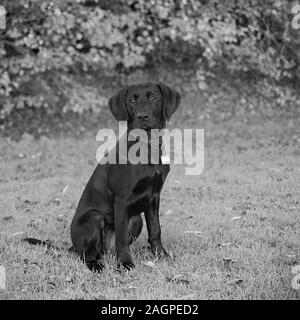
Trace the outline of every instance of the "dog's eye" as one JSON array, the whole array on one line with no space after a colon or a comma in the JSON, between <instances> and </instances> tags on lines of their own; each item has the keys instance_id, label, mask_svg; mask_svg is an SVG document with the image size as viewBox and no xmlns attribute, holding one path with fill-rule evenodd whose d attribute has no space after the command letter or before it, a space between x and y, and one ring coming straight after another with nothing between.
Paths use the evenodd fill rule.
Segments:
<instances>
[{"instance_id":1,"label":"dog's eye","mask_svg":"<svg viewBox=\"0 0 300 320\"><path fill-rule=\"evenodd\" d=\"M136 102L135 98L131 98L130 100L129 98L129 103L133 104L134 103Z\"/></svg>"},{"instance_id":2,"label":"dog's eye","mask_svg":"<svg viewBox=\"0 0 300 320\"><path fill-rule=\"evenodd\" d=\"M150 102L151 101L155 101L157 98L156 96L152 95L149 97Z\"/></svg>"}]
</instances>

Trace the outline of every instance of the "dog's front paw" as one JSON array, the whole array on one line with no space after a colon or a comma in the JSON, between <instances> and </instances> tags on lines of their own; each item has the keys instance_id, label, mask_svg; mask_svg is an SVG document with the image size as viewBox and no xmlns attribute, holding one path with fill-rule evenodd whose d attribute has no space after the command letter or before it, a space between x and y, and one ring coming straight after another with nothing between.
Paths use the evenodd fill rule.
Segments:
<instances>
[{"instance_id":1,"label":"dog's front paw","mask_svg":"<svg viewBox=\"0 0 300 320\"><path fill-rule=\"evenodd\" d=\"M132 257L130 253L125 251L119 254L119 264L120 264L124 267L129 270L135 267L135 264Z\"/></svg>"},{"instance_id":2,"label":"dog's front paw","mask_svg":"<svg viewBox=\"0 0 300 320\"><path fill-rule=\"evenodd\" d=\"M102 263L98 261L88 261L90 262L86 262L88 268L93 272L100 272L102 271L104 267L103 263Z\"/></svg>"}]
</instances>

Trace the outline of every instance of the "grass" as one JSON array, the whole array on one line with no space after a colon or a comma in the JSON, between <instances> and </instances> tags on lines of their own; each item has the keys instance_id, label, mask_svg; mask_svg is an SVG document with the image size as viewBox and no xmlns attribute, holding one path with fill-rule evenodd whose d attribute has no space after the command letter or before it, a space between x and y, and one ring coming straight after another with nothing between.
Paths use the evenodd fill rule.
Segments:
<instances>
[{"instance_id":1,"label":"grass","mask_svg":"<svg viewBox=\"0 0 300 320\"><path fill-rule=\"evenodd\" d=\"M183 166L173 166L162 193L161 208L162 239L167 250L172 253L173 260L157 260L146 250L147 238L145 230L132 247L136 268L131 271L117 272L115 258L112 254L105 257L105 270L100 274L91 273L76 256L64 251L56 251L21 243L21 238L28 236L53 240L57 246L67 248L70 244L70 223L83 188L96 164L95 156L97 147L95 136L88 136L81 139L63 138L34 140L28 135L24 135L22 141L16 142L4 138L0 140L1 159L0 178L0 262L7 270L7 289L0 291L0 299L299 299L299 293L291 287L292 274L290 268L300 263L299 236L300 184L299 122L296 118L284 119L280 118L263 120L257 118L244 122L240 119L232 119L215 124L211 121L193 127L205 128L205 169L201 176L185 176ZM199 231L199 233L189 233L185 231Z\"/></svg>"}]
</instances>

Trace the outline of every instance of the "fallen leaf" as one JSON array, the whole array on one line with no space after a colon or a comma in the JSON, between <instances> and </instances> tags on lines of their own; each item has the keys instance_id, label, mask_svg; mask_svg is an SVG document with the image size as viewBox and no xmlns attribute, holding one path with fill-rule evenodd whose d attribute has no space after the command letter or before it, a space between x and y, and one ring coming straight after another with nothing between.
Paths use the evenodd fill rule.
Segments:
<instances>
[{"instance_id":1,"label":"fallen leaf","mask_svg":"<svg viewBox=\"0 0 300 320\"><path fill-rule=\"evenodd\" d=\"M232 260L233 259L227 258L223 258L223 260L224 268L228 270L229 271L231 271L230 264Z\"/></svg>"},{"instance_id":2,"label":"fallen leaf","mask_svg":"<svg viewBox=\"0 0 300 320\"><path fill-rule=\"evenodd\" d=\"M94 296L96 295L91 295L91 297L95 300L106 300L106 297L104 295ZM84 298L80 298L83 300L84 300Z\"/></svg>"},{"instance_id":3,"label":"fallen leaf","mask_svg":"<svg viewBox=\"0 0 300 320\"><path fill-rule=\"evenodd\" d=\"M170 259L174 261L175 260L175 256L173 252L174 251L169 251L169 255Z\"/></svg>"},{"instance_id":4,"label":"fallen leaf","mask_svg":"<svg viewBox=\"0 0 300 320\"><path fill-rule=\"evenodd\" d=\"M197 234L197 235L205 233L202 231L186 231L183 233L189 234L187 233L193 234Z\"/></svg>"},{"instance_id":5,"label":"fallen leaf","mask_svg":"<svg viewBox=\"0 0 300 320\"><path fill-rule=\"evenodd\" d=\"M156 269L157 268L153 262L149 261L145 262L143 264L152 268Z\"/></svg>"},{"instance_id":6,"label":"fallen leaf","mask_svg":"<svg viewBox=\"0 0 300 320\"><path fill-rule=\"evenodd\" d=\"M237 220L241 218L240 216L234 216L236 217L232 217L231 220L234 221L232 220Z\"/></svg>"},{"instance_id":7,"label":"fallen leaf","mask_svg":"<svg viewBox=\"0 0 300 320\"><path fill-rule=\"evenodd\" d=\"M224 247L229 246L233 244L234 243L231 242L227 243L221 243L216 246L219 246Z\"/></svg>"},{"instance_id":8,"label":"fallen leaf","mask_svg":"<svg viewBox=\"0 0 300 320\"><path fill-rule=\"evenodd\" d=\"M5 221L9 221L13 219L13 217L11 216L4 216L2 219Z\"/></svg>"},{"instance_id":9,"label":"fallen leaf","mask_svg":"<svg viewBox=\"0 0 300 320\"><path fill-rule=\"evenodd\" d=\"M169 281L175 281L179 278L183 277L183 275L181 274L177 274L179 275L176 275L171 278L169 278Z\"/></svg>"},{"instance_id":10,"label":"fallen leaf","mask_svg":"<svg viewBox=\"0 0 300 320\"><path fill-rule=\"evenodd\" d=\"M166 280L169 282L182 283L189 284L190 282L190 281L186 279L182 279L183 275L181 274L179 274L172 277L173 278L167 277L166 276Z\"/></svg>"},{"instance_id":11,"label":"fallen leaf","mask_svg":"<svg viewBox=\"0 0 300 320\"><path fill-rule=\"evenodd\" d=\"M43 222L41 221L43 220L36 218L38 219L33 219L30 221L31 222L26 225L30 227L35 227Z\"/></svg>"},{"instance_id":12,"label":"fallen leaf","mask_svg":"<svg viewBox=\"0 0 300 320\"><path fill-rule=\"evenodd\" d=\"M55 205L59 205L61 201L61 199L59 198L54 198L51 202L55 204Z\"/></svg>"},{"instance_id":13,"label":"fallen leaf","mask_svg":"<svg viewBox=\"0 0 300 320\"><path fill-rule=\"evenodd\" d=\"M183 233L188 234L192 234L197 236L198 237L202 237L204 233L203 231L186 231Z\"/></svg>"},{"instance_id":14,"label":"fallen leaf","mask_svg":"<svg viewBox=\"0 0 300 320\"><path fill-rule=\"evenodd\" d=\"M193 293L191 294L185 295L178 298L178 300L192 300L193 298L197 293Z\"/></svg>"},{"instance_id":15,"label":"fallen leaf","mask_svg":"<svg viewBox=\"0 0 300 320\"><path fill-rule=\"evenodd\" d=\"M231 267L229 266L233 263L235 263L238 261L233 260L230 258L223 258L223 261L224 267L227 271L231 271Z\"/></svg>"},{"instance_id":16,"label":"fallen leaf","mask_svg":"<svg viewBox=\"0 0 300 320\"><path fill-rule=\"evenodd\" d=\"M69 189L69 185L66 185L63 190L62 192L63 196L67 191Z\"/></svg>"},{"instance_id":17,"label":"fallen leaf","mask_svg":"<svg viewBox=\"0 0 300 320\"><path fill-rule=\"evenodd\" d=\"M55 286L57 285L53 282L48 282L48 285L53 288L57 287Z\"/></svg>"},{"instance_id":18,"label":"fallen leaf","mask_svg":"<svg viewBox=\"0 0 300 320\"><path fill-rule=\"evenodd\" d=\"M244 282L243 281L242 279L235 279L231 280L225 283L229 285L235 284L233 285L240 285Z\"/></svg>"},{"instance_id":19,"label":"fallen leaf","mask_svg":"<svg viewBox=\"0 0 300 320\"><path fill-rule=\"evenodd\" d=\"M24 203L32 206L36 205L39 203L36 201L34 201L26 199L25 201L24 199Z\"/></svg>"},{"instance_id":20,"label":"fallen leaf","mask_svg":"<svg viewBox=\"0 0 300 320\"><path fill-rule=\"evenodd\" d=\"M12 237L25 234L25 232L15 232L17 233L13 233L8 236Z\"/></svg>"},{"instance_id":21,"label":"fallen leaf","mask_svg":"<svg viewBox=\"0 0 300 320\"><path fill-rule=\"evenodd\" d=\"M153 262L149 261L145 262L143 264L153 269L154 269L160 273L160 275L162 275L164 277L163 273L162 273L158 267L156 266L155 265Z\"/></svg>"},{"instance_id":22,"label":"fallen leaf","mask_svg":"<svg viewBox=\"0 0 300 320\"><path fill-rule=\"evenodd\" d=\"M137 287L132 285L128 285L130 286L126 289L137 289Z\"/></svg>"},{"instance_id":23,"label":"fallen leaf","mask_svg":"<svg viewBox=\"0 0 300 320\"><path fill-rule=\"evenodd\" d=\"M300 265L297 265L293 267L291 271L293 274L296 274L300 273Z\"/></svg>"}]
</instances>

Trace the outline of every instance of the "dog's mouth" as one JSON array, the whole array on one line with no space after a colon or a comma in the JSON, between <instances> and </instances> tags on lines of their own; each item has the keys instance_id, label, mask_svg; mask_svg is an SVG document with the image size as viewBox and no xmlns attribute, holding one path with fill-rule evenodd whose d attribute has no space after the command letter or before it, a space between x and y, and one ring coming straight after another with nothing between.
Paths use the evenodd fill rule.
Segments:
<instances>
[{"instance_id":1,"label":"dog's mouth","mask_svg":"<svg viewBox=\"0 0 300 320\"><path fill-rule=\"evenodd\" d=\"M149 141L151 138L151 129L153 128L145 126L141 128L143 129L143 131L144 129L147 134Z\"/></svg>"},{"instance_id":2,"label":"dog's mouth","mask_svg":"<svg viewBox=\"0 0 300 320\"><path fill-rule=\"evenodd\" d=\"M149 130L153 129L150 125L146 123L142 123L140 127L142 129L146 131L151 131Z\"/></svg>"},{"instance_id":3,"label":"dog's mouth","mask_svg":"<svg viewBox=\"0 0 300 320\"><path fill-rule=\"evenodd\" d=\"M147 137L145 141L142 137L142 136L137 135L137 134L130 130L130 135L134 137L138 141L140 141L141 140L150 144L151 143L158 140L159 144L161 144L161 139L160 134L155 131L158 129L145 125L143 125L136 129L140 129L144 130L147 135Z\"/></svg>"}]
</instances>

